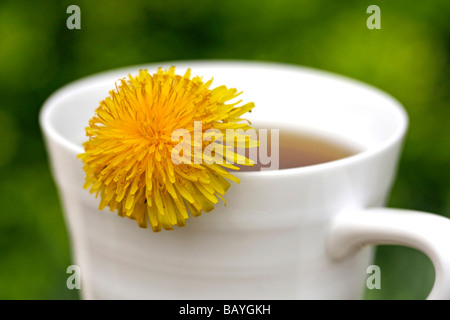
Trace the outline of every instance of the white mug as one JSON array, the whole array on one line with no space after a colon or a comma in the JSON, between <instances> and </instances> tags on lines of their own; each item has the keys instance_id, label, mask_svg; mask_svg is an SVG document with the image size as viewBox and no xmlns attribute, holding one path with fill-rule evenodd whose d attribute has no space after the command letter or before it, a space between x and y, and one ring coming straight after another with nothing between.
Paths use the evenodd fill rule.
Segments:
<instances>
[{"instance_id":1,"label":"white mug","mask_svg":"<svg viewBox=\"0 0 450 320\"><path fill-rule=\"evenodd\" d=\"M63 87L47 100L40 114L40 124L44 134L54 177L60 194L71 241L74 263L80 267L83 299L361 299L368 268L373 262L374 244L396 244L409 246L424 252L434 264L436 279L428 299L450 299L450 220L441 216L384 207L392 185L408 122L406 112L396 100L377 89L351 79L316 70L283 64L229 61L186 61L131 67L88 77ZM218 204L212 212L189 218L185 227L157 233L138 227L135 221L121 217L107 209L98 211L98 199L83 188L85 174L77 155L83 153L82 142L86 140L85 129L100 101L106 97L118 79L147 68L151 74L160 66L167 68L174 64L179 75L191 67L193 75L201 75L206 80L214 78L213 86L226 85L243 91L243 101L253 101L256 106L249 118L255 126L271 125L314 133L336 141L358 145L362 151L347 158L311 166L278 170L234 173L242 182L238 185L232 185L226 195L227 206Z\"/></svg>"}]
</instances>

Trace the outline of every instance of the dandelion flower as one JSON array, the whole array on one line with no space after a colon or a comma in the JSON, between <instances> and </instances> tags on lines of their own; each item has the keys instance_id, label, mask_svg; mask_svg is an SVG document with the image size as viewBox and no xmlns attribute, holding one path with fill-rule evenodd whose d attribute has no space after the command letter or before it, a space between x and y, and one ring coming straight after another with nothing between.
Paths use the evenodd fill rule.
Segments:
<instances>
[{"instance_id":1,"label":"dandelion flower","mask_svg":"<svg viewBox=\"0 0 450 320\"><path fill-rule=\"evenodd\" d=\"M190 69L182 76L175 74L175 66L167 70L160 69L153 75L141 69L138 75L119 80L116 86L100 104L86 129L87 140L84 144L84 153L79 155L83 162L86 175L85 188L100 196L99 210L109 207L111 211L117 210L118 215L136 220L138 225L145 228L150 224L154 232L164 229L173 229L173 225L184 226L190 212L194 216L211 211L230 186L229 180L239 183L238 179L230 173L230 169L240 169L232 162L244 158L245 164L252 165L253 161L233 151L229 152L230 141L218 141L205 139L200 142L190 141L194 146L187 155L183 149L182 159L187 160L177 164L172 159L174 148L180 145L178 141L173 141L172 135L178 128L190 133L195 132L196 124L201 123L202 134L207 134L212 129L222 133L229 129L252 129L249 122L240 117L254 107L253 103L237 106L241 101L231 103L230 101L239 95L238 90L220 86L210 90L212 80L205 82L198 76L191 78ZM222 143L223 151L210 153L216 158L218 157L225 161L210 162L203 158L199 161L194 147L205 149L209 145ZM244 149L255 146L246 136ZM242 139L233 139L231 146L242 145Z\"/></svg>"}]
</instances>

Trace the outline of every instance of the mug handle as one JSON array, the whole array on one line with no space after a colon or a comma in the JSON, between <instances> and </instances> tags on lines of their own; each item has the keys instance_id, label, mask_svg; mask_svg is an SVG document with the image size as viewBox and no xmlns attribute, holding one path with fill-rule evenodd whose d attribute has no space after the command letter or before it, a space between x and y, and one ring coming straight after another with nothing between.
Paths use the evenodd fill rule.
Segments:
<instances>
[{"instance_id":1,"label":"mug handle","mask_svg":"<svg viewBox=\"0 0 450 320\"><path fill-rule=\"evenodd\" d=\"M327 243L327 250L332 259L341 259L355 252L364 245L375 244L392 244L408 246L420 250L428 256L434 265L435 273L435 282L427 300L450 300L450 219L434 214L409 210L385 208L372 208L340 213L333 222Z\"/></svg>"}]
</instances>

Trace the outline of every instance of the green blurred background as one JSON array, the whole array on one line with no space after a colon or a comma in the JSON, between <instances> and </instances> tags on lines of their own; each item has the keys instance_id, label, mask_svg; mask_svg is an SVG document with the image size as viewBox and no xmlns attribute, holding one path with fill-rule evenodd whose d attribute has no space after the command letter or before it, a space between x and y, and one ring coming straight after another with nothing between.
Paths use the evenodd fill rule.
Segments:
<instances>
[{"instance_id":1,"label":"green blurred background","mask_svg":"<svg viewBox=\"0 0 450 320\"><path fill-rule=\"evenodd\" d=\"M314 67L354 77L385 90L404 104L410 116L410 128L389 206L428 211L450 216L450 175L449 76L450 1L350 1L340 2L329 0L304 1L298 0L166 1L105 1L56 1L0 0L0 9L0 229L0 299L79 299L78 292L66 289L66 267L71 264L70 248L60 205L50 172L38 122L38 114L44 100L59 87L83 76L113 68L160 61L194 59L240 59L283 62ZM434 281L434 270L428 258L416 250L394 246L379 246L375 263L381 267L381 290L366 290L365 299L422 299L426 297ZM366 27L367 7L376 3L381 9L381 30L370 30ZM81 30L68 30L66 9L73 3L81 8Z\"/></svg>"}]
</instances>

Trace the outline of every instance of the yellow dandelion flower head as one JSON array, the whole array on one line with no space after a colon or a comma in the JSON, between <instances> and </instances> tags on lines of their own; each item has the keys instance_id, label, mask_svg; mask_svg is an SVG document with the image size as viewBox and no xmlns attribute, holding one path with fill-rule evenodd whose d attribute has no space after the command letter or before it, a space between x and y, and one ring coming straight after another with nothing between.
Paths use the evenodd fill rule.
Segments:
<instances>
[{"instance_id":1,"label":"yellow dandelion flower head","mask_svg":"<svg viewBox=\"0 0 450 320\"><path fill-rule=\"evenodd\" d=\"M140 227L147 227L149 221L153 232L163 229L173 229L173 225L184 226L189 212L194 216L211 211L230 186L229 180L239 183L238 179L230 173L230 169L240 169L232 162L237 160L246 165L252 165L253 161L231 150L230 146L242 145L242 139L233 139L225 145L226 139L215 141L215 133L224 133L229 130L241 129L241 131L252 129L249 122L239 118L254 107L253 103L237 106L241 101L231 103L230 101L240 94L237 90L221 86L211 89L212 80L205 82L198 76L191 78L190 69L182 76L175 74L175 66L167 70L159 68L155 75L141 69L138 75L119 80L116 86L100 104L86 129L87 140L84 144L84 153L79 155L83 162L86 175L85 188L100 196L100 211L107 207L120 215L135 219ZM208 139L186 138L193 148L185 148L184 133L193 134L199 129ZM176 130L183 130L183 143L173 137ZM206 151L208 146L214 146L213 152L196 154L199 148ZM247 136L244 143L244 148L255 146ZM179 161L174 161L174 154L180 155ZM213 158L225 161L210 161Z\"/></svg>"}]
</instances>

